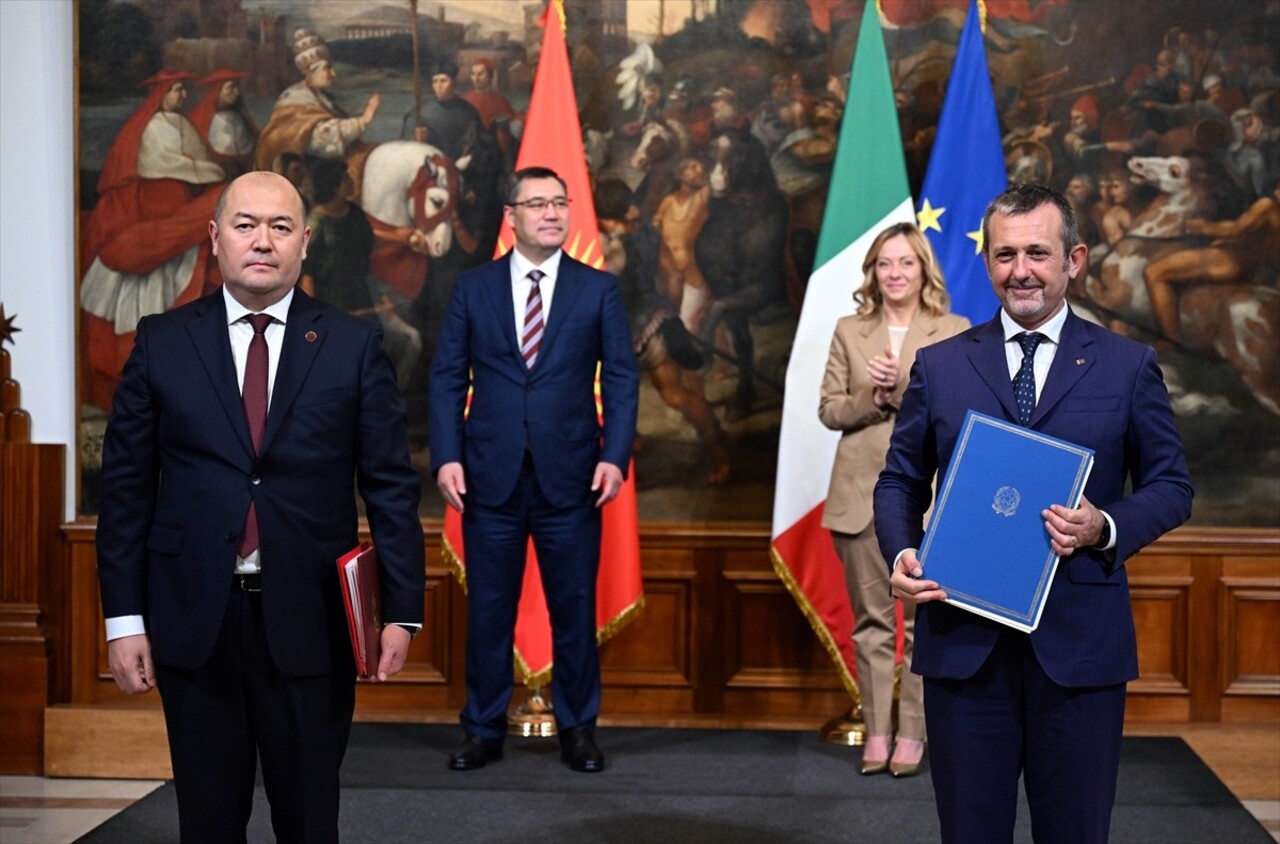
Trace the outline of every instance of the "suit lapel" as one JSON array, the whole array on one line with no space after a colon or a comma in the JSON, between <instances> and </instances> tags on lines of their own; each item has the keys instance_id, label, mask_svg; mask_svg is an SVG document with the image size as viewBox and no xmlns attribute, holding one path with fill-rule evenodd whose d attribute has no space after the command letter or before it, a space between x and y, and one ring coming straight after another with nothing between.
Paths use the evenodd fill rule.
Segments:
<instances>
[{"instance_id":1,"label":"suit lapel","mask_svg":"<svg viewBox=\"0 0 1280 844\"><path fill-rule=\"evenodd\" d=\"M226 310L222 292L218 291L199 302L200 314L188 324L187 330L213 390L242 446L251 458L254 452L241 398L240 389L229 339Z\"/></svg>"},{"instance_id":2,"label":"suit lapel","mask_svg":"<svg viewBox=\"0 0 1280 844\"><path fill-rule=\"evenodd\" d=\"M519 339L516 335L516 318L518 310L523 304L518 305L514 300L511 282L511 254L509 250L504 256L488 265L489 270L483 277L484 289L500 331L512 353L523 368L523 357L521 352Z\"/></svg>"},{"instance_id":3,"label":"suit lapel","mask_svg":"<svg viewBox=\"0 0 1280 844\"><path fill-rule=\"evenodd\" d=\"M1008 371L1005 342L999 314L973 335L974 346L970 352L971 361L978 373L999 400L1010 420L1016 423L1018 419L1016 401Z\"/></svg>"},{"instance_id":4,"label":"suit lapel","mask_svg":"<svg viewBox=\"0 0 1280 844\"><path fill-rule=\"evenodd\" d=\"M585 278L574 261L566 254L562 254L558 273L555 283L553 306L548 314L546 326L539 355L539 360L546 359L567 317L582 301ZM537 374L538 368L536 364L533 371Z\"/></svg>"},{"instance_id":5,"label":"suit lapel","mask_svg":"<svg viewBox=\"0 0 1280 844\"><path fill-rule=\"evenodd\" d=\"M857 331L855 339L855 348L868 362L877 355L882 354L885 346L888 342L888 329L883 314L879 314L875 320L858 320L857 325Z\"/></svg>"},{"instance_id":6,"label":"suit lapel","mask_svg":"<svg viewBox=\"0 0 1280 844\"><path fill-rule=\"evenodd\" d=\"M900 361L914 361L915 355L921 348L933 344L937 340L936 335L939 329L939 324L936 318L918 310L911 323L899 353ZM902 372L903 377L909 375L909 363L906 370Z\"/></svg>"},{"instance_id":7,"label":"suit lapel","mask_svg":"<svg viewBox=\"0 0 1280 844\"><path fill-rule=\"evenodd\" d=\"M1092 339L1083 320L1069 312L1060 335L1059 344L1032 416L1031 426L1035 427L1040 421L1074 386L1096 361L1091 354Z\"/></svg>"},{"instance_id":8,"label":"suit lapel","mask_svg":"<svg viewBox=\"0 0 1280 844\"><path fill-rule=\"evenodd\" d=\"M283 338L278 368L272 383L271 399L266 428L262 442L261 453L265 453L270 446L309 372L320 349L325 344L326 332L323 322L323 312L316 301L299 289L295 289Z\"/></svg>"}]
</instances>

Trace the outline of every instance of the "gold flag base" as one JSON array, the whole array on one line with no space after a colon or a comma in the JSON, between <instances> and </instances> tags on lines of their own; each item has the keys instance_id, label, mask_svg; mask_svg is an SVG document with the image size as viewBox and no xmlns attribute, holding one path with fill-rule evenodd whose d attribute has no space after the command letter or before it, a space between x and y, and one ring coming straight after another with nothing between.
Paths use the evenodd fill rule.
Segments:
<instances>
[{"instance_id":1,"label":"gold flag base","mask_svg":"<svg viewBox=\"0 0 1280 844\"><path fill-rule=\"evenodd\" d=\"M508 716L508 735L522 737L554 737L557 733L552 704L543 694L543 687L531 689L529 697Z\"/></svg>"},{"instance_id":2,"label":"gold flag base","mask_svg":"<svg viewBox=\"0 0 1280 844\"><path fill-rule=\"evenodd\" d=\"M866 737L866 726L861 716L860 707L850 707L847 712L828 721L819 729L819 735L822 740L827 743L845 746L860 746L864 744Z\"/></svg>"}]
</instances>

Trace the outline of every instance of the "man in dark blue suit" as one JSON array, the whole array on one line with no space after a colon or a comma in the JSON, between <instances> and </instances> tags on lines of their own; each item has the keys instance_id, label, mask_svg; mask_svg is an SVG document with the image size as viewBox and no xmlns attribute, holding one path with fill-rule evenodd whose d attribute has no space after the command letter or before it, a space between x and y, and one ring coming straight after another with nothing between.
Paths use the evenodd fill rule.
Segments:
<instances>
[{"instance_id":1,"label":"man in dark blue suit","mask_svg":"<svg viewBox=\"0 0 1280 844\"><path fill-rule=\"evenodd\" d=\"M514 625L530 536L535 547L552 625L554 670L551 690L564 761L575 771L603 771L604 758L593 740L601 693L595 629L595 602L601 531L600 508L617 496L636 434L638 379L626 311L613 277L570 258L560 249L569 232L569 199L564 181L552 170L534 166L514 173L503 212L515 235L515 248L501 258L458 277L446 314L430 373L430 449L438 486L448 505L461 512L467 564L468 613L466 667L467 699L460 716L467 738L449 760L452 770L470 770L501 758L512 686ZM598 421L593 385L598 365L604 430Z\"/></svg>"},{"instance_id":2,"label":"man in dark blue suit","mask_svg":"<svg viewBox=\"0 0 1280 844\"><path fill-rule=\"evenodd\" d=\"M278 842L338 841L339 777L354 706L354 665L335 561L356 544L358 523L353 485L360 491L379 555L384 619L376 681L402 669L411 636L423 623L424 545L418 510L421 479L409 460L404 405L376 323L350 317L295 290L309 237L301 198L291 184L273 173L246 173L225 189L208 229L224 280L223 289L179 309L141 320L104 438L97 554L111 670L121 690L134 695L159 687L167 726L183 842L244 842L252 805L256 765L259 761Z\"/></svg>"},{"instance_id":3,"label":"man in dark blue suit","mask_svg":"<svg viewBox=\"0 0 1280 844\"><path fill-rule=\"evenodd\" d=\"M431 363L430 398L431 465L444 500L462 513L462 539L467 554L467 700L460 717L467 738L448 761L453 770L465 772L501 758L512 686L512 650L527 544L534 541L552 628L552 699L564 761L575 771L604 771L604 757L594 743L595 721L600 709L600 664L595 642L595 582L600 560L600 509L618 494L635 437L639 382L626 314L615 278L574 260L560 249L571 228L568 191L555 171L537 166L513 173L503 211L517 245L502 258L458 276ZM595 407L595 365L599 365L603 431Z\"/></svg>"},{"instance_id":4,"label":"man in dark blue suit","mask_svg":"<svg viewBox=\"0 0 1280 844\"><path fill-rule=\"evenodd\" d=\"M1024 780L1036 842L1106 842L1115 795L1127 682L1138 675L1135 635L1124 561L1190 516L1193 489L1161 374L1153 350L1077 317L1065 303L1066 286L1088 265L1074 214L1065 198L1048 188L1020 184L991 201L983 220L983 250L1001 310L995 319L918 353L875 495L875 526L885 558L892 561L893 594L918 606L913 671L924 676L930 762L944 842L1012 841L1019 774ZM1057 504L1042 512L1048 538L1061 561L1037 630L1028 635L949 605L916 557L935 473L945 475L964 417L970 408L1095 450L1095 462L1083 498L1075 510Z\"/></svg>"}]
</instances>

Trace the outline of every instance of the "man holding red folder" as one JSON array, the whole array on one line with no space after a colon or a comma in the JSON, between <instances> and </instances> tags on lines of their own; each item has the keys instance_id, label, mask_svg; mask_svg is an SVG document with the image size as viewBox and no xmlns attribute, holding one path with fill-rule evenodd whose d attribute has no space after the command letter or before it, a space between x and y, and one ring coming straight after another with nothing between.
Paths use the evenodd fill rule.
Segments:
<instances>
[{"instance_id":1,"label":"man holding red folder","mask_svg":"<svg viewBox=\"0 0 1280 844\"><path fill-rule=\"evenodd\" d=\"M894 561L890 582L895 596L918 605L912 670L923 675L930 765L944 842L1000 842L1013 840L1019 777L1024 780L1035 841L1098 844L1107 840L1117 781L1127 682L1138 675L1135 634L1124 561L1191 515L1192 487L1165 385L1153 350L1078 317L1066 304L1067 285L1088 266L1072 207L1060 193L1039 185L1018 185L988 204L980 240L1000 309L992 320L919 352L898 415L886 464L874 492L875 527L885 559ZM1036 631L1024 633L942 602L944 594L917 557L935 473L945 477L965 414L971 409L1092 449L1096 458L1079 508L1054 505L1041 513L1048 542L1061 560ZM1016 566L1013 560L990 560L991 566Z\"/></svg>"},{"instance_id":2,"label":"man holding red folder","mask_svg":"<svg viewBox=\"0 0 1280 844\"><path fill-rule=\"evenodd\" d=\"M259 761L277 841L336 842L341 765L354 709L353 657L335 561L357 543L358 520L353 485L361 495L380 560L383 617L416 630L423 621L424 543L418 512L421 479L409 460L404 407L377 323L350 316L295 290L310 233L297 189L279 175L254 171L235 180L220 198L208 231L225 283L221 290L181 308L141 320L104 439L97 551L110 666L119 688L132 695L159 687L168 730L182 841L243 841L253 802L255 766ZM391 623L381 630L381 656L375 679L383 680L403 667L411 630Z\"/></svg>"}]
</instances>

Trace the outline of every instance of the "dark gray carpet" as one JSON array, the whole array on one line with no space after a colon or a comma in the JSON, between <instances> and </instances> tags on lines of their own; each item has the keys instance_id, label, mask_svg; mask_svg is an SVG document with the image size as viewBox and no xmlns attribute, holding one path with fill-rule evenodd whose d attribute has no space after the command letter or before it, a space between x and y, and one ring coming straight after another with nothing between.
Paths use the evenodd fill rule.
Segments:
<instances>
[{"instance_id":1,"label":"dark gray carpet","mask_svg":"<svg viewBox=\"0 0 1280 844\"><path fill-rule=\"evenodd\" d=\"M342 837L344 842L445 842L449 844L575 842L685 844L689 842L874 842L878 844L937 841L939 833L927 769L915 778L859 777L856 767L861 751L822 744L814 732L627 729L601 729L597 738L609 761L606 773L591 775L572 773L561 764L555 740L509 739L504 760L474 772L448 772L446 758L462 737L456 725L356 724L342 774ZM1114 844L1271 844L1272 839L1180 738L1134 737L1125 739L1111 839ZM142 844L177 841L176 804L171 784L166 785L79 840L88 844ZM259 787L249 828L250 842L273 842L265 797ZM1015 840L1030 842L1029 816L1022 805Z\"/></svg>"}]
</instances>

